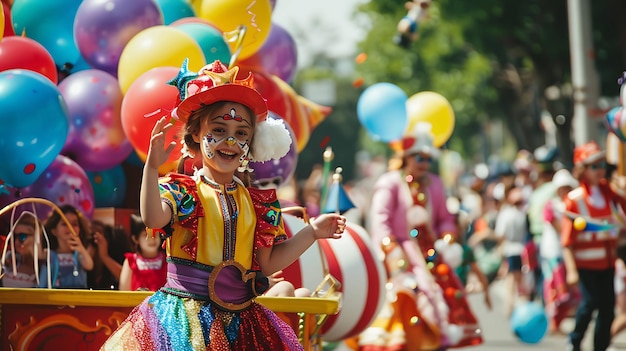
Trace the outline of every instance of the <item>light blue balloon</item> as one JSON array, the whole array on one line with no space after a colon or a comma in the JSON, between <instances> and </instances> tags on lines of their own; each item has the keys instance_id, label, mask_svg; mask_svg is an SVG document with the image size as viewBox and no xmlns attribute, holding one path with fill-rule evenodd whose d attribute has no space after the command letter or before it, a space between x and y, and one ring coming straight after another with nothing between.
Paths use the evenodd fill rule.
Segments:
<instances>
[{"instance_id":1,"label":"light blue balloon","mask_svg":"<svg viewBox=\"0 0 626 351\"><path fill-rule=\"evenodd\" d=\"M164 24L168 25L182 18L190 17L194 17L195 13L191 4L189 0L154 0L157 5L161 11L164 19Z\"/></svg>"},{"instance_id":2,"label":"light blue balloon","mask_svg":"<svg viewBox=\"0 0 626 351\"><path fill-rule=\"evenodd\" d=\"M0 126L0 160L0 181L18 188L32 184L55 159L59 154L65 143L69 130L69 116L68 109L64 100L56 85L41 74L28 70L15 69L0 72Z\"/></svg>"},{"instance_id":3,"label":"light blue balloon","mask_svg":"<svg viewBox=\"0 0 626 351\"><path fill-rule=\"evenodd\" d=\"M546 334L548 327L548 320L544 307L535 302L527 302L516 306L512 314L510 321L510 326L513 333L523 342L533 344L540 342Z\"/></svg>"},{"instance_id":4,"label":"light blue balloon","mask_svg":"<svg viewBox=\"0 0 626 351\"><path fill-rule=\"evenodd\" d=\"M222 33L217 29L209 25L201 23L185 23L176 26L176 28L184 32L193 38L198 44L202 50L207 63L211 63L216 60L219 60L226 65L230 62L231 56L230 48L226 42Z\"/></svg>"},{"instance_id":5,"label":"light blue balloon","mask_svg":"<svg viewBox=\"0 0 626 351\"><path fill-rule=\"evenodd\" d=\"M79 51L74 39L73 25L75 16L82 0L15 0L11 9L12 21L16 35L20 35L24 33L26 37L33 39L46 48L53 58L58 67L62 67L67 64L75 65L78 61L80 57Z\"/></svg>"},{"instance_id":6,"label":"light blue balloon","mask_svg":"<svg viewBox=\"0 0 626 351\"><path fill-rule=\"evenodd\" d=\"M390 142L401 138L406 127L407 119L407 113L406 102L408 98L406 94L402 89L391 83L376 83L365 90L361 95L357 103L357 115L363 127L376 139L386 142Z\"/></svg>"}]
</instances>

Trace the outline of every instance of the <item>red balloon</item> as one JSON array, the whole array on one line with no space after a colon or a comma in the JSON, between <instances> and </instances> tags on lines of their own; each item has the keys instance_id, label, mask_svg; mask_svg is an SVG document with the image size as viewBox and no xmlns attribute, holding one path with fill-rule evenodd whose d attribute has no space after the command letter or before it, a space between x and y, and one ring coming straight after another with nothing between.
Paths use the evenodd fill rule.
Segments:
<instances>
[{"instance_id":1,"label":"red balloon","mask_svg":"<svg viewBox=\"0 0 626 351\"><path fill-rule=\"evenodd\" d=\"M53 58L43 45L34 40L27 37L17 36L4 37L0 42L0 71L4 71L12 69L25 69L39 73L51 80L54 84L58 84L58 76L56 66Z\"/></svg>"},{"instance_id":2,"label":"red balloon","mask_svg":"<svg viewBox=\"0 0 626 351\"><path fill-rule=\"evenodd\" d=\"M150 143L151 132L158 119L164 116L169 116L176 105L178 94L177 88L166 83L178 74L179 68L168 66L154 68L144 73L131 84L122 101L121 112L122 127L131 144L139 155L147 155ZM180 145L180 134L184 123L176 122L173 128L167 132L166 145L175 140ZM180 146L178 146L171 154L167 162L174 162L181 157Z\"/></svg>"},{"instance_id":3,"label":"red balloon","mask_svg":"<svg viewBox=\"0 0 626 351\"><path fill-rule=\"evenodd\" d=\"M287 97L278 84L272 79L271 75L262 71L258 71L252 70L246 67L240 67L238 74L238 80L247 77L249 73L252 73L254 77L254 87L266 100L268 106L268 110L272 111L281 116L291 116L291 106L288 101Z\"/></svg>"},{"instance_id":4,"label":"red balloon","mask_svg":"<svg viewBox=\"0 0 626 351\"><path fill-rule=\"evenodd\" d=\"M3 37L14 36L15 34L11 18L10 6L6 3L3 0L2 5L5 22L3 33Z\"/></svg>"}]
</instances>

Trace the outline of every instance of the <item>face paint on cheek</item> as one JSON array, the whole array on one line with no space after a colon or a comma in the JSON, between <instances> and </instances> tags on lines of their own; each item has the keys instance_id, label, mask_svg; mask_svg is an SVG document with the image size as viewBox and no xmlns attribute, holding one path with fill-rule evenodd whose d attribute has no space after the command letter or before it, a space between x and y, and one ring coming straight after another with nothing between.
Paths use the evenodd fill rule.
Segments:
<instances>
[{"instance_id":1,"label":"face paint on cheek","mask_svg":"<svg viewBox=\"0 0 626 351\"><path fill-rule=\"evenodd\" d=\"M243 152L239 159L239 162L242 163L248 158L249 151L249 147L250 149L247 139L246 141L242 143L238 143L241 148L243 151Z\"/></svg>"},{"instance_id":2,"label":"face paint on cheek","mask_svg":"<svg viewBox=\"0 0 626 351\"><path fill-rule=\"evenodd\" d=\"M215 155L214 151L217 146L218 142L217 140L213 138L212 134L208 133L203 137L202 143L203 147L205 153L208 158L212 158L216 156Z\"/></svg>"}]
</instances>

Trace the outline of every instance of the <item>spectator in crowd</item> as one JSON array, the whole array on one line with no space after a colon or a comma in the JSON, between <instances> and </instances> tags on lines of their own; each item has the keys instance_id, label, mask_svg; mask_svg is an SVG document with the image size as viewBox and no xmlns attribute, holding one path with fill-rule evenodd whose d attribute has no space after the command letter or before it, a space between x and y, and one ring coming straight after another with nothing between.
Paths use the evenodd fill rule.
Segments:
<instances>
[{"instance_id":1,"label":"spectator in crowd","mask_svg":"<svg viewBox=\"0 0 626 351\"><path fill-rule=\"evenodd\" d=\"M2 273L1 278L3 287L23 288L38 287L38 273L46 271L45 266L45 255L42 244L43 237L42 235L43 225L32 212L22 212L16 221L7 237L7 247L3 249Z\"/></svg>"},{"instance_id":2,"label":"spectator in crowd","mask_svg":"<svg viewBox=\"0 0 626 351\"><path fill-rule=\"evenodd\" d=\"M617 206L626 209L626 200L615 193L607 183L605 165L605 152L594 142L592 141L575 147L573 160L574 164L573 175L580 181L580 186L570 192L565 199L565 214L561 228L561 236L563 248L563 256L566 268L568 284L577 284L582 299L575 316L575 327L569 335L569 348L575 351L581 349L581 344L589 324L597 311L593 336L594 351L605 351L611 343L611 328L615 315L615 289L614 284L616 255L615 257L618 228L599 224L617 224L616 212Z\"/></svg>"},{"instance_id":3,"label":"spectator in crowd","mask_svg":"<svg viewBox=\"0 0 626 351\"><path fill-rule=\"evenodd\" d=\"M71 205L67 204L60 207L60 209L71 226L71 229L57 211L53 211L44 223L46 231L49 235L50 241L50 266L52 277L52 288L87 288L87 271L91 271L94 265L93 260L87 249L89 241L90 225L89 220L77 209ZM44 275L40 281L40 286L45 287L46 280Z\"/></svg>"},{"instance_id":4,"label":"spectator in crowd","mask_svg":"<svg viewBox=\"0 0 626 351\"><path fill-rule=\"evenodd\" d=\"M162 287L165 283L167 274L167 268L165 251L162 248L162 241L160 237L152 234L154 232L147 233L145 225L140 216L131 213L131 239L135 246L135 251L126 253L121 270L120 279L119 290L132 291L142 290L143 291L156 291Z\"/></svg>"},{"instance_id":5,"label":"spectator in crowd","mask_svg":"<svg viewBox=\"0 0 626 351\"><path fill-rule=\"evenodd\" d=\"M88 250L94 262L94 267L92 271L88 272L88 287L92 289L101 290L117 290L119 285L119 280L125 253L132 251L129 242L128 236L122 227L118 226L112 226L99 221L92 221L92 228L93 238Z\"/></svg>"}]
</instances>

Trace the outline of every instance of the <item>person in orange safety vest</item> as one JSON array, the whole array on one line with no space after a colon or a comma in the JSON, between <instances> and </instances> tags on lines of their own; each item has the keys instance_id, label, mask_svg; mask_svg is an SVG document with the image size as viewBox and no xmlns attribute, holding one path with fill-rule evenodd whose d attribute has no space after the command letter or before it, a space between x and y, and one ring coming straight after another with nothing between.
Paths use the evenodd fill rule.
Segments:
<instances>
[{"instance_id":1,"label":"person in orange safety vest","mask_svg":"<svg viewBox=\"0 0 626 351\"><path fill-rule=\"evenodd\" d=\"M561 239L564 251L563 257L567 273L567 284L578 284L582 300L575 317L575 327L569 336L569 350L579 350L582 340L595 311L597 310L594 333L594 351L606 350L611 344L611 325L613 321L615 304L614 283L617 235L619 231L620 210L626 209L626 200L618 195L610 188L606 178L606 169L605 152L593 141L576 147L574 151L574 168L572 172L581 185L568 193L565 199L565 211L561 231Z\"/></svg>"}]
</instances>

